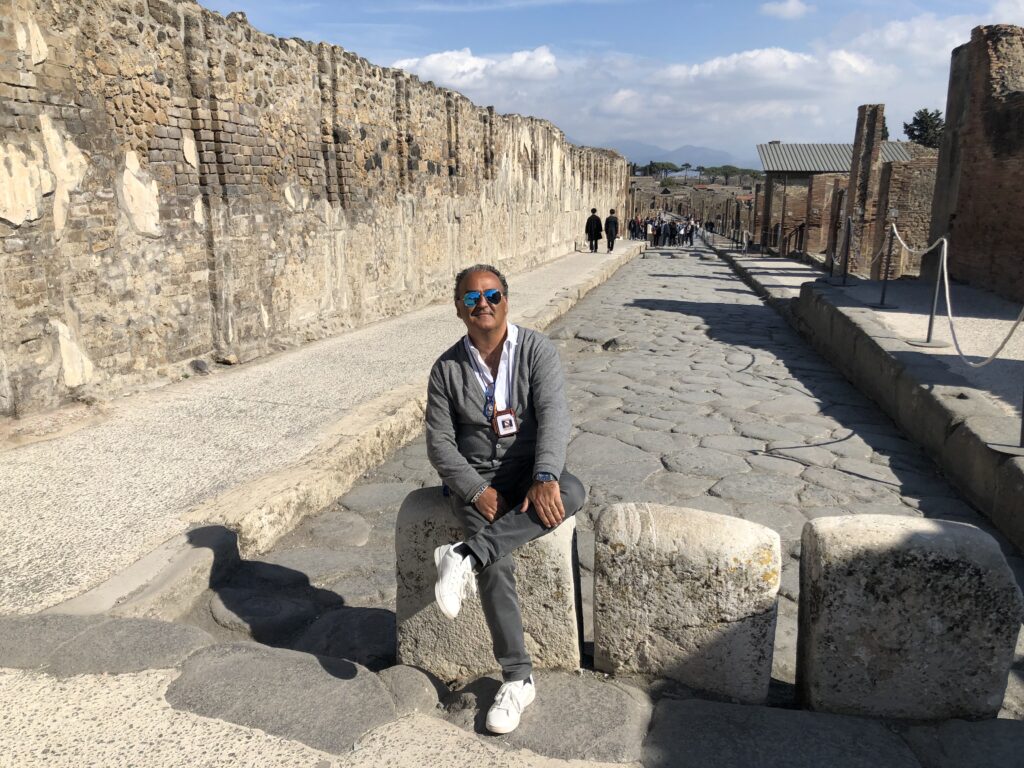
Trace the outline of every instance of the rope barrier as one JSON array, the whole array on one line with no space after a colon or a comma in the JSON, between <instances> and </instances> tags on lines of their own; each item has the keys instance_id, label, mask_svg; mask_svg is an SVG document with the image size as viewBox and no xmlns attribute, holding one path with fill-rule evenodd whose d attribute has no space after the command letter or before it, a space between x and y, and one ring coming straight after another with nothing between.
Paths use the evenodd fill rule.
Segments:
<instances>
[{"instance_id":1,"label":"rope barrier","mask_svg":"<svg viewBox=\"0 0 1024 768\"><path fill-rule=\"evenodd\" d=\"M963 352L958 339L955 327L955 320L951 303L950 282L947 267L947 256L948 242L944 236L941 240L943 246L940 259L946 304L946 311L952 340L956 351L965 364L973 368L981 368L993 362L1008 343L1024 319L1024 306L1022 308L1009 332L991 355L982 361L977 363L969 361Z\"/></svg>"}]
</instances>

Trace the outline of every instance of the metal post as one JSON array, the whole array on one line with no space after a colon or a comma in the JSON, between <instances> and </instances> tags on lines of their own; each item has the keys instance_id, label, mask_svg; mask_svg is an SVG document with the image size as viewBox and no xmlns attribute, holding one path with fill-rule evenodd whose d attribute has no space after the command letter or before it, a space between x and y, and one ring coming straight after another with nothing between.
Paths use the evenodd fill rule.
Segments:
<instances>
[{"instance_id":1,"label":"metal post","mask_svg":"<svg viewBox=\"0 0 1024 768\"><path fill-rule=\"evenodd\" d=\"M852 235L852 217L847 217L844 244L843 270L842 279L842 285L846 286L847 284L850 249L850 242Z\"/></svg>"},{"instance_id":2,"label":"metal post","mask_svg":"<svg viewBox=\"0 0 1024 768\"><path fill-rule=\"evenodd\" d=\"M926 338L922 341L918 340L910 340L906 343L919 347L937 348L948 347L948 343L934 340L933 337L935 317L936 318L940 292L945 266L946 251L944 246L940 243L940 253L938 266L935 283L933 288L932 305L928 323L927 334Z\"/></svg>"},{"instance_id":3,"label":"metal post","mask_svg":"<svg viewBox=\"0 0 1024 768\"><path fill-rule=\"evenodd\" d=\"M894 246L895 234L895 226L893 225L890 230L890 235L888 249L886 259L884 263L884 268L881 296L879 303L880 308L885 306L886 295Z\"/></svg>"}]
</instances>

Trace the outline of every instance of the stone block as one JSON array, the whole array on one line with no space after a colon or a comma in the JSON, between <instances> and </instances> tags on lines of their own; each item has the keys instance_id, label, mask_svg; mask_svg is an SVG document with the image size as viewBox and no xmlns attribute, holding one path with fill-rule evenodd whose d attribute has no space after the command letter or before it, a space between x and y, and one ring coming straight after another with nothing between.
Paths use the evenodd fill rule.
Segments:
<instances>
[{"instance_id":1,"label":"stone block","mask_svg":"<svg viewBox=\"0 0 1024 768\"><path fill-rule=\"evenodd\" d=\"M491 639L477 595L468 596L455 622L442 616L433 598L436 572L432 551L439 545L463 539L462 530L439 486L416 490L406 497L399 511L396 528L398 663L419 667L446 681L473 678L493 671L498 667L492 652ZM572 517L551 532L514 553L525 638L535 669L578 669L580 657L575 584L572 554L575 521Z\"/></svg>"},{"instance_id":2,"label":"stone block","mask_svg":"<svg viewBox=\"0 0 1024 768\"><path fill-rule=\"evenodd\" d=\"M676 679L684 684L744 702L764 702L770 681L781 566L780 536L770 528L744 520L694 509L648 504L617 504L600 514L595 524L594 603L595 666L603 671L634 673Z\"/></svg>"},{"instance_id":3,"label":"stone block","mask_svg":"<svg viewBox=\"0 0 1024 768\"><path fill-rule=\"evenodd\" d=\"M1022 615L1021 595L1011 571L995 539L974 526L946 521L878 515L824 517L806 524L802 535L797 676L798 691L804 704L813 709L851 714L923 720L994 717L1000 709Z\"/></svg>"}]
</instances>

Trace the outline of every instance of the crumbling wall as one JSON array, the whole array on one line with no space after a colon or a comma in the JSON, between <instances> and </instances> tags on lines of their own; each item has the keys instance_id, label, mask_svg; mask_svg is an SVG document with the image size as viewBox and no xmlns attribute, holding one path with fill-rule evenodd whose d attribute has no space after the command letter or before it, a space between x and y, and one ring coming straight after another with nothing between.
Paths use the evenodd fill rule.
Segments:
<instances>
[{"instance_id":1,"label":"crumbling wall","mask_svg":"<svg viewBox=\"0 0 1024 768\"><path fill-rule=\"evenodd\" d=\"M13 0L0 7L0 329L0 413L19 414L144 383L179 378L194 357L241 361L421 306L447 295L453 274L468 262L487 261L514 272L572 250L589 209L621 208L628 180L625 160L615 153L571 146L555 126L533 118L500 115L400 71L379 67L335 46L274 38L252 28L240 13L223 18L188 0Z\"/></svg>"},{"instance_id":2,"label":"crumbling wall","mask_svg":"<svg viewBox=\"0 0 1024 768\"><path fill-rule=\"evenodd\" d=\"M871 104L859 106L849 179L846 212L852 219L849 263L851 272L857 274L869 274L872 260L876 253L873 247L877 239L876 235L879 224L879 185L882 168L881 153L885 123L883 104Z\"/></svg>"},{"instance_id":3,"label":"crumbling wall","mask_svg":"<svg viewBox=\"0 0 1024 768\"><path fill-rule=\"evenodd\" d=\"M949 234L949 269L954 278L995 291L1012 300L1024 302L1024 271L1021 260L1021 244L1024 240L1024 223L1019 202L1024 192L1024 28L1007 25L975 27L970 42L953 50L946 110L946 128L940 149L932 217L931 238Z\"/></svg>"}]
</instances>

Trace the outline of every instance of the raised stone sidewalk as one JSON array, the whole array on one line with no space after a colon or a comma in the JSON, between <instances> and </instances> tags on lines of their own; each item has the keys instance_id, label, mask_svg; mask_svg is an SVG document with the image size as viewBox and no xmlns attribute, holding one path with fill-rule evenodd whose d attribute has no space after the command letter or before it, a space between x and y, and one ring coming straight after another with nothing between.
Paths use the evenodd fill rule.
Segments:
<instances>
[{"instance_id":1,"label":"raised stone sidewalk","mask_svg":"<svg viewBox=\"0 0 1024 768\"><path fill-rule=\"evenodd\" d=\"M231 550L233 543L220 538L192 545L184 534L192 525L218 522L238 532L242 553L261 552L302 518L344 492L360 475L419 432L428 371L433 360L463 332L451 303L442 303L239 368L219 368L210 374L95 408L73 428L53 436L32 433L32 424L4 423L8 438L0 447L0 526L0 614L30 613L57 606L63 611L90 613L108 610L130 593L141 599L127 613L171 617L186 606L205 585L216 554ZM639 251L640 245L623 240L614 254L574 253L514 277L511 288L512 317L525 325L542 329ZM403 301L398 290L387 301Z\"/></svg>"}]
</instances>

